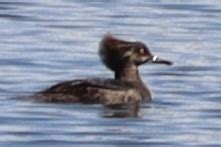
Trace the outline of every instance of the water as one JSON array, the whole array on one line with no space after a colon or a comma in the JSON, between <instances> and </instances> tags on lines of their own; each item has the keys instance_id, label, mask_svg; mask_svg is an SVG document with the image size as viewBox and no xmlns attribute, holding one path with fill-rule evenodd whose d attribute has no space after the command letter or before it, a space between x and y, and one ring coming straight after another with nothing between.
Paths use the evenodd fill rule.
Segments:
<instances>
[{"instance_id":1,"label":"water","mask_svg":"<svg viewBox=\"0 0 221 147\"><path fill-rule=\"evenodd\" d=\"M91 145L95 146L112 145L116 146L125 145L167 145L171 146L188 145L221 145L221 110L220 106L221 102L221 57L221 0L206 0L202 1L196 0L148 0L132 0L128 1L118 0L107 1L103 0L84 1L80 0L37 0L13 0L0 2L0 98L0 146L31 146L53 145L62 146L66 145L75 146ZM64 80L89 77L113 77L112 73L105 68L100 62L97 55L98 44L101 38L106 32L110 32L122 38L130 40L138 40L147 43L153 53L173 61L175 63L172 67L157 65L147 65L140 68L143 79L149 86L152 92L154 99L152 103L141 104L136 117L119 118L119 117L110 118L104 117L116 112L99 105L63 104L46 104L23 100L22 96L27 96L44 89L51 85Z\"/></svg>"}]
</instances>

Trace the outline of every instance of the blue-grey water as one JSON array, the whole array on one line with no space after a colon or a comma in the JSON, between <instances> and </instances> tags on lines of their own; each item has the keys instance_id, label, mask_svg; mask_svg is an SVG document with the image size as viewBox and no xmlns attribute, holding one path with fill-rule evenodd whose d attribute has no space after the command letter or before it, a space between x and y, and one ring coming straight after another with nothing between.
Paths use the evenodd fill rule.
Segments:
<instances>
[{"instance_id":1,"label":"blue-grey water","mask_svg":"<svg viewBox=\"0 0 221 147\"><path fill-rule=\"evenodd\" d=\"M157 145L179 146L194 145L221 145L221 57L221 0L215 0L119 0L13 0L7 1L2 0L0 4L0 125L0 146L40 146L44 145L71 146L82 146L91 145L96 146L111 145L115 146L128 145L142 145L146 146ZM147 44L153 53L160 56L173 61L174 65L169 67L161 65L145 65L139 68L142 78L151 90L154 98L152 103L145 103L140 106L137 116L120 118L116 117L107 117L115 114L115 110L109 110L101 105L59 104L39 103L23 99L23 97L31 95L61 81L80 78L97 77L105 77L110 78L114 75L100 63L97 51L100 39L108 31L123 39L143 41Z\"/></svg>"}]
</instances>

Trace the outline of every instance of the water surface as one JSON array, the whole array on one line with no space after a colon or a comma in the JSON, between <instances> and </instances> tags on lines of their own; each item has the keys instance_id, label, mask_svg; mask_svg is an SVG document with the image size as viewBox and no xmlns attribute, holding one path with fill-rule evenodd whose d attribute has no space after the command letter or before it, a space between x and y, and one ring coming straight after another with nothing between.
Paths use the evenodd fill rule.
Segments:
<instances>
[{"instance_id":1,"label":"water surface","mask_svg":"<svg viewBox=\"0 0 221 147\"><path fill-rule=\"evenodd\" d=\"M5 146L15 145L26 146L36 145L79 146L92 145L96 146L111 145L117 146L124 145L167 145L171 146L186 145L221 145L221 110L220 106L221 102L221 57L221 0L206 0L202 1L196 0L148 0L132 0L128 1L118 0L107 1L101 0L86 1L78 0L37 0L16 0L0 2L0 79L0 145ZM148 45L153 53L173 61L175 66L147 65L140 68L143 80L148 84L152 92L154 99L152 103L145 103L140 106L137 117L115 118L105 118L116 111L107 109L100 105L60 104L46 104L23 100L21 97L31 95L36 92L44 89L58 82L71 79L90 77L105 77L110 78L114 75L100 63L97 53L98 44L101 38L106 32L110 32L124 39L144 41Z\"/></svg>"}]
</instances>

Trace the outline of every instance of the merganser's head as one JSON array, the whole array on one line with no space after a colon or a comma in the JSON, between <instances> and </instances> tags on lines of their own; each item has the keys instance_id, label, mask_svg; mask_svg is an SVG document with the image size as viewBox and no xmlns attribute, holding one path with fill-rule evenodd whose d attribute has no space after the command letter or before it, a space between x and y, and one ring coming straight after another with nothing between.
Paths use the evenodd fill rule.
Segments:
<instances>
[{"instance_id":1,"label":"merganser's head","mask_svg":"<svg viewBox=\"0 0 221 147\"><path fill-rule=\"evenodd\" d=\"M114 71L118 70L124 66L129 64L138 66L145 63L156 63L161 64L172 65L172 62L165 60L159 58L158 56L152 55L149 49L144 43L140 42L130 42L118 39L109 34L107 34L102 40L100 43L99 54L101 58L101 61L110 69Z\"/></svg>"}]
</instances>

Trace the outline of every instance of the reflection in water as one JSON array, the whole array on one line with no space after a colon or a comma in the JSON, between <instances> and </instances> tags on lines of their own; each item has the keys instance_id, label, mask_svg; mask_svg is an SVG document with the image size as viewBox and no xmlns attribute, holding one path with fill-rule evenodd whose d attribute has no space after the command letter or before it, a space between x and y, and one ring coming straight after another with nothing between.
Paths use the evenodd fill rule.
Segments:
<instances>
[{"instance_id":1,"label":"reflection in water","mask_svg":"<svg viewBox=\"0 0 221 147\"><path fill-rule=\"evenodd\" d=\"M139 103L134 103L132 104L127 104L115 105L109 106L104 108L103 117L112 118L117 118L132 117L138 117L140 106L139 108Z\"/></svg>"}]
</instances>

